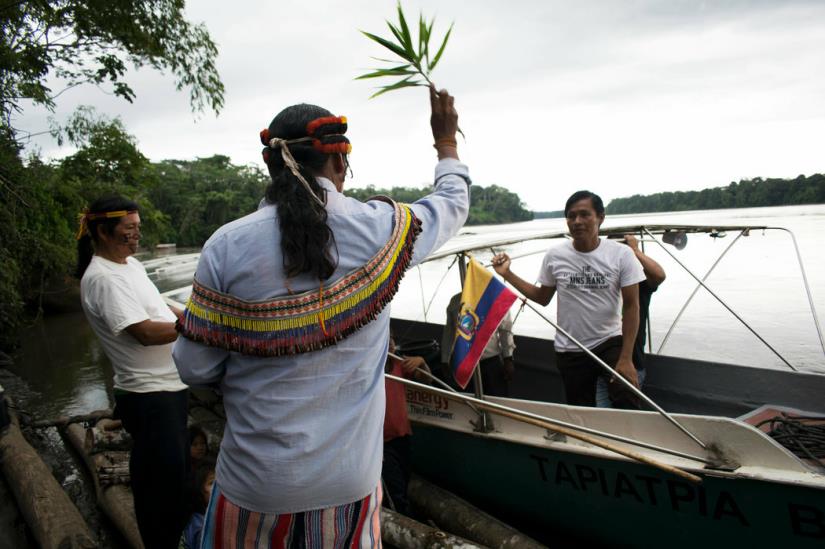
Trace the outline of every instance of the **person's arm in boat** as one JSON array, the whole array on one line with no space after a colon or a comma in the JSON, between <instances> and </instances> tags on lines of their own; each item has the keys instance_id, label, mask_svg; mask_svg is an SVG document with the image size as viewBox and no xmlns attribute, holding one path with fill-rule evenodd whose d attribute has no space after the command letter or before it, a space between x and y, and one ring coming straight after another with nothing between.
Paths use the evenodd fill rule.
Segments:
<instances>
[{"instance_id":1,"label":"person's arm in boat","mask_svg":"<svg viewBox=\"0 0 825 549\"><path fill-rule=\"evenodd\" d=\"M401 367L405 377L412 378L416 381L428 384L431 384L431 379L427 374L431 373L426 361L421 356L413 356L409 357L405 357L401 363Z\"/></svg>"},{"instance_id":2,"label":"person's arm in boat","mask_svg":"<svg viewBox=\"0 0 825 549\"><path fill-rule=\"evenodd\" d=\"M641 251L638 243L638 239L632 234L626 234L624 237L626 244L630 247L634 254L641 264L648 283L653 287L658 287L666 279L666 274L663 268L654 260Z\"/></svg>"},{"instance_id":3,"label":"person's arm in boat","mask_svg":"<svg viewBox=\"0 0 825 549\"><path fill-rule=\"evenodd\" d=\"M493 257L492 261L495 271L527 298L542 305L547 305L551 300L555 292L555 287L542 285L537 286L521 278L510 270L511 261L509 257L506 253L500 253Z\"/></svg>"},{"instance_id":4,"label":"person's arm in boat","mask_svg":"<svg viewBox=\"0 0 825 549\"><path fill-rule=\"evenodd\" d=\"M622 349L616 367L616 371L638 388L639 386L636 370L632 360L632 355L639 324L639 313L638 284L632 284L621 289L623 303L622 306Z\"/></svg>"}]
</instances>

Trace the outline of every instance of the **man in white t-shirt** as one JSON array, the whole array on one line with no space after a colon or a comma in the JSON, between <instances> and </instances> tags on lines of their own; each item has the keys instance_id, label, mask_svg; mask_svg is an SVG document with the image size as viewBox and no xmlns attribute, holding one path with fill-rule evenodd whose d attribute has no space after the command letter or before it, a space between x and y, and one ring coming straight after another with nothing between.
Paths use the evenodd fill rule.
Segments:
<instances>
[{"instance_id":1,"label":"man in white t-shirt","mask_svg":"<svg viewBox=\"0 0 825 549\"><path fill-rule=\"evenodd\" d=\"M78 273L80 277L82 307L114 369L115 416L120 419L134 441L130 459L130 477L139 529L146 548L177 548L186 519L187 429L188 398L187 387L181 381L171 356L172 344L178 336L175 328L176 314L165 303L140 262L131 256L136 252L140 236L140 220L137 203L118 197L96 200L83 215L78 236Z\"/></svg>"},{"instance_id":2,"label":"man in white t-shirt","mask_svg":"<svg viewBox=\"0 0 825 549\"><path fill-rule=\"evenodd\" d=\"M638 283L645 279L642 267L628 247L613 241L599 239L599 229L605 218L603 202L597 194L581 190L569 198L565 207L565 216L572 240L550 249L544 258L538 277L539 286L527 282L510 270L510 260L507 254L497 254L493 260L495 270L527 298L546 306L558 292L558 325L637 387L638 383L632 357L639 321ZM604 370L579 347L559 330L554 342L559 370L564 384L567 402L574 405L595 406L596 382ZM623 385L614 381L610 385L611 393L617 400L633 402L633 397L626 394Z\"/></svg>"}]
</instances>

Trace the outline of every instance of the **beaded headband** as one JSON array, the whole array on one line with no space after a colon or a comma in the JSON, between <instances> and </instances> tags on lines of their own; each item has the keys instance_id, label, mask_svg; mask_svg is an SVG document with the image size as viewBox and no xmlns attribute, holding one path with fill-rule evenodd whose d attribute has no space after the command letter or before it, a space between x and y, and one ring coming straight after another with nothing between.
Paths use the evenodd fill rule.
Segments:
<instances>
[{"instance_id":1,"label":"beaded headband","mask_svg":"<svg viewBox=\"0 0 825 549\"><path fill-rule=\"evenodd\" d=\"M84 236L90 234L88 228L88 222L99 219L115 218L124 217L130 214L138 213L138 210L121 210L106 212L89 212L87 209L78 214L79 222L79 227L76 235L76 239L79 240Z\"/></svg>"},{"instance_id":2,"label":"beaded headband","mask_svg":"<svg viewBox=\"0 0 825 549\"><path fill-rule=\"evenodd\" d=\"M286 141L290 143L309 141L316 150L324 154L349 154L352 149L352 145L344 135L348 127L347 117L328 116L315 119L307 123L306 130L308 139L302 138ZM271 148L270 142L272 138L267 127L259 132L262 144ZM264 150L264 160L268 162L268 153Z\"/></svg>"},{"instance_id":3,"label":"beaded headband","mask_svg":"<svg viewBox=\"0 0 825 549\"><path fill-rule=\"evenodd\" d=\"M264 162L268 164L271 150L279 148L285 164L319 205L323 207L325 203L313 192L309 184L299 171L300 166L294 158L289 149L289 145L306 142L310 142L313 148L324 154L350 154L352 147L348 139L343 135L347 129L347 117L326 116L312 120L306 126L307 136L293 139L284 139L276 137L271 137L268 128L261 130L260 134L261 143L266 147L262 152Z\"/></svg>"}]
</instances>

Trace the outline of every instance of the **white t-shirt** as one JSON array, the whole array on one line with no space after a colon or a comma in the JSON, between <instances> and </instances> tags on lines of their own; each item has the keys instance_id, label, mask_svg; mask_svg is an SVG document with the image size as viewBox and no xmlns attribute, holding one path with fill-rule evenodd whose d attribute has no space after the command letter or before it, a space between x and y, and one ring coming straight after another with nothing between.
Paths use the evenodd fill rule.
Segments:
<instances>
[{"instance_id":1,"label":"white t-shirt","mask_svg":"<svg viewBox=\"0 0 825 549\"><path fill-rule=\"evenodd\" d=\"M124 329L145 320L173 322L177 319L163 299L155 286L148 277L142 264L132 257L127 258L127 264L116 263L95 255L83 276L80 284L82 307L87 317L114 369L114 388L132 392L179 391L188 388L181 381L171 355L172 344L144 346Z\"/></svg>"},{"instance_id":2,"label":"white t-shirt","mask_svg":"<svg viewBox=\"0 0 825 549\"><path fill-rule=\"evenodd\" d=\"M585 253L575 250L571 241L550 249L544 257L538 278L539 283L546 286L556 287L557 301L557 315L559 326L584 345L591 349L609 338L622 333L620 305L622 288L641 282L645 277L641 264L628 246L602 238L599 245L595 250ZM557 332L554 344L556 350L564 352L582 350L561 332Z\"/></svg>"}]
</instances>

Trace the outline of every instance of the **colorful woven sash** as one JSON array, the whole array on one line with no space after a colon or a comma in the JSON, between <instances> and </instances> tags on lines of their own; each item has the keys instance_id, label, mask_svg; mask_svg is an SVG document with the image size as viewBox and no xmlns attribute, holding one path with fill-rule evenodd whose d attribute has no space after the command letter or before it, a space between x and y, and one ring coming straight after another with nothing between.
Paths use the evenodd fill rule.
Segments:
<instances>
[{"instance_id":1,"label":"colorful woven sash","mask_svg":"<svg viewBox=\"0 0 825 549\"><path fill-rule=\"evenodd\" d=\"M394 205L394 227L389 241L362 267L352 271L331 285L299 294L280 297L264 301L245 301L209 288L195 280L182 322L177 326L181 334L191 340L247 355L262 356L276 356L291 355L317 350L334 344L375 319L396 293L401 279L412 259L414 241L420 229L420 223L408 206L395 203L385 197L377 197Z\"/></svg>"}]
</instances>

